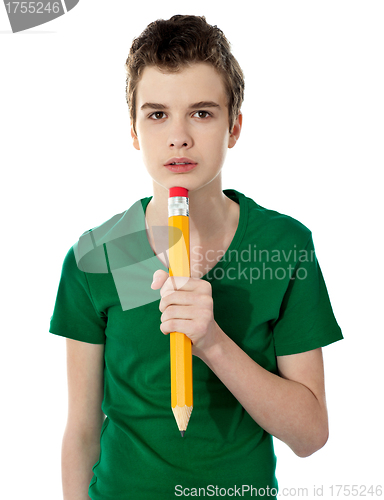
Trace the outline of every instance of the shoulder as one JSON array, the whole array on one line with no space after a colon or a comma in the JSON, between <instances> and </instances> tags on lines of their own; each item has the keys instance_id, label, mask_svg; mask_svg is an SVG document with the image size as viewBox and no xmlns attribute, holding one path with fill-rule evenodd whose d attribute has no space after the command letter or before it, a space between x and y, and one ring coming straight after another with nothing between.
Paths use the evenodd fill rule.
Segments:
<instances>
[{"instance_id":1,"label":"shoulder","mask_svg":"<svg viewBox=\"0 0 384 500\"><path fill-rule=\"evenodd\" d=\"M108 265L105 253L104 245L113 243L116 248L123 244L127 238L132 240L138 237L141 233L145 216L145 202L147 202L147 197L135 202L130 208L121 213L114 215L101 224L82 233L69 251L66 258L73 261L73 255L77 266L81 270L85 272L98 273L104 273L108 272Z\"/></svg>"},{"instance_id":2,"label":"shoulder","mask_svg":"<svg viewBox=\"0 0 384 500\"><path fill-rule=\"evenodd\" d=\"M266 208L260 205L251 198L245 197L248 208L248 231L252 233L257 234L269 240L291 245L297 245L303 247L312 239L312 231L300 221L288 215L272 209Z\"/></svg>"},{"instance_id":3,"label":"shoulder","mask_svg":"<svg viewBox=\"0 0 384 500\"><path fill-rule=\"evenodd\" d=\"M110 218L101 224L84 232L79 239L87 239L88 235L92 234L92 240L95 245L101 245L106 242L114 240L122 236L133 233L141 229L145 214L145 207L149 199L148 197L135 202L130 208L121 213L115 215Z\"/></svg>"}]
</instances>

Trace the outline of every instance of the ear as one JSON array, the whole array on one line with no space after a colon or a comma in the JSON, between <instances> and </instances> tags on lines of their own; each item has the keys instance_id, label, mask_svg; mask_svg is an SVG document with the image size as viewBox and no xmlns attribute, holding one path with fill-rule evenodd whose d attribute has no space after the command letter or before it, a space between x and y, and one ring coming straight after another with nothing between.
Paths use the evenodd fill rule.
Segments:
<instances>
[{"instance_id":1,"label":"ear","mask_svg":"<svg viewBox=\"0 0 384 500\"><path fill-rule=\"evenodd\" d=\"M133 140L133 145L135 149L140 150L139 140L138 139L137 135L134 130L132 120L131 122L131 127L130 125L131 132L131 136Z\"/></svg>"},{"instance_id":2,"label":"ear","mask_svg":"<svg viewBox=\"0 0 384 500\"><path fill-rule=\"evenodd\" d=\"M229 137L228 146L228 148L233 148L235 145L240 135L241 130L242 126L242 114L243 113L239 112L238 116L234 123L232 131Z\"/></svg>"}]
</instances>

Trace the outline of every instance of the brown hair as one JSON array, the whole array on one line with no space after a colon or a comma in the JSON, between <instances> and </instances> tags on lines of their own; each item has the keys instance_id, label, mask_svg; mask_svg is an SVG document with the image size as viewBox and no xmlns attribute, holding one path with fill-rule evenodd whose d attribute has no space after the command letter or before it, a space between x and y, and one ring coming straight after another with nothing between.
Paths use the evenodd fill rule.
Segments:
<instances>
[{"instance_id":1,"label":"brown hair","mask_svg":"<svg viewBox=\"0 0 384 500\"><path fill-rule=\"evenodd\" d=\"M244 98L244 76L239 64L231 52L230 44L221 30L216 26L208 24L204 16L176 15L167 20L157 20L149 24L142 34L133 41L125 66L127 73L126 97L135 134L136 110L136 92L142 73L146 66L155 66L168 72L178 72L185 64L199 62L209 62L222 75L228 99L229 127L230 132L238 115Z\"/></svg>"}]
</instances>

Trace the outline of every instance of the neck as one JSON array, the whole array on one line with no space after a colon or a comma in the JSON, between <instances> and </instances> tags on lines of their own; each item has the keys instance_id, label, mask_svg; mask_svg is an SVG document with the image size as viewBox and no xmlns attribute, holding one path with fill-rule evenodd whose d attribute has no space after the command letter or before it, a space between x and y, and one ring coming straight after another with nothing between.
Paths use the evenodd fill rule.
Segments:
<instances>
[{"instance_id":1,"label":"neck","mask_svg":"<svg viewBox=\"0 0 384 500\"><path fill-rule=\"evenodd\" d=\"M189 191L189 199L190 213L189 217L190 235L191 240L196 242L207 241L214 238L216 234L220 233L228 223L228 218L233 202L222 192L221 179L216 178L209 184L197 190L193 190ZM153 182L153 189L154 195L147 207L146 215L146 219L148 226L168 226L168 203L169 191L165 188L157 183Z\"/></svg>"}]
</instances>

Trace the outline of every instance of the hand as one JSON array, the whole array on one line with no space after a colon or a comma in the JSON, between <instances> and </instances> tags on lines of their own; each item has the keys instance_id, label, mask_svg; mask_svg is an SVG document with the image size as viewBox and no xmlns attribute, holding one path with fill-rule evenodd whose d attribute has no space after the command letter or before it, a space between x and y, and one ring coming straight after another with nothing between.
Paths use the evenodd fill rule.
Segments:
<instances>
[{"instance_id":1,"label":"hand","mask_svg":"<svg viewBox=\"0 0 384 500\"><path fill-rule=\"evenodd\" d=\"M197 278L169 277L169 274L162 270L157 270L153 276L152 289L157 289L161 288L160 292L161 298L159 308L162 313L160 330L165 334L176 331L186 335L192 340L192 353L199 357L203 357L204 353L218 341L221 329L214 320L212 290L210 283L204 280Z\"/></svg>"}]
</instances>

